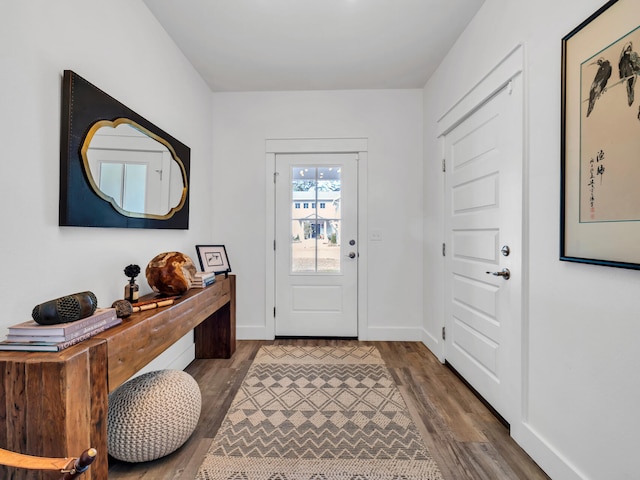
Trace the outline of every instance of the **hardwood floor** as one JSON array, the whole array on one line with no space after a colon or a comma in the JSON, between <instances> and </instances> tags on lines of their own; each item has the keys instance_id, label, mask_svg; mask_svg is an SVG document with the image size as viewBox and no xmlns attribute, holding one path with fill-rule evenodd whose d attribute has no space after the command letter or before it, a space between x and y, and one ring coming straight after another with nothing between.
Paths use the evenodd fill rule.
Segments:
<instances>
[{"instance_id":1,"label":"hardwood floor","mask_svg":"<svg viewBox=\"0 0 640 480\"><path fill-rule=\"evenodd\" d=\"M510 437L507 430L450 369L442 365L424 345L418 342L362 342L377 345L397 383L423 434L427 447L438 464L445 480L541 480L549 478ZM109 480L162 480L193 479L223 418L260 346L268 344L335 345L353 342L346 340L286 340L273 341L239 341L233 358L228 360L196 360L186 369L198 382L201 389L203 407L199 423L193 435L183 447L165 458L141 464L130 464L110 458Z\"/></svg>"}]
</instances>

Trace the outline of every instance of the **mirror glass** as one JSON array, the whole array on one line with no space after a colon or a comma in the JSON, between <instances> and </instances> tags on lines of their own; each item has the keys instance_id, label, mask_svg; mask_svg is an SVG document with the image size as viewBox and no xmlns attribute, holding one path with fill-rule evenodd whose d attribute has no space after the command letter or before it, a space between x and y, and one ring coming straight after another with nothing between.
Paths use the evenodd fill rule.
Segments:
<instances>
[{"instance_id":1,"label":"mirror glass","mask_svg":"<svg viewBox=\"0 0 640 480\"><path fill-rule=\"evenodd\" d=\"M119 119L114 122L108 121L97 122L90 130L85 139L81 151L85 170L94 191L121 213L130 216L146 215L155 218L167 218L176 210L183 206L186 196L186 181L184 168L180 161L163 140L129 119Z\"/></svg>"}]
</instances>

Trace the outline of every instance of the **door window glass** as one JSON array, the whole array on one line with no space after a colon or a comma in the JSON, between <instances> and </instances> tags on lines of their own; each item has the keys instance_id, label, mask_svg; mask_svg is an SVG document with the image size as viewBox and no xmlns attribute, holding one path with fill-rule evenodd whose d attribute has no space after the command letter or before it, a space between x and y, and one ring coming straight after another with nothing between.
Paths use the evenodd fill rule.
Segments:
<instances>
[{"instance_id":1,"label":"door window glass","mask_svg":"<svg viewBox=\"0 0 640 480\"><path fill-rule=\"evenodd\" d=\"M341 187L341 172L339 167L324 167L292 166L291 201L291 238L292 242L291 273L340 273L341 269L340 244L340 236L341 214L340 209ZM303 210L298 207L301 202L304 206ZM318 204L323 211L319 213Z\"/></svg>"}]
</instances>

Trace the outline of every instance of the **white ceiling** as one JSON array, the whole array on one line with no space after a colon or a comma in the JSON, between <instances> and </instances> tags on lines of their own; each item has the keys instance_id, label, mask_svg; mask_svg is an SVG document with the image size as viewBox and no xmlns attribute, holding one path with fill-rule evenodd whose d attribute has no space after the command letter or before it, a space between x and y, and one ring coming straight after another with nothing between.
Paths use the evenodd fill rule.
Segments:
<instances>
[{"instance_id":1,"label":"white ceiling","mask_svg":"<svg viewBox=\"0 0 640 480\"><path fill-rule=\"evenodd\" d=\"M485 0L144 0L144 2L213 91L256 91L421 88Z\"/></svg>"}]
</instances>

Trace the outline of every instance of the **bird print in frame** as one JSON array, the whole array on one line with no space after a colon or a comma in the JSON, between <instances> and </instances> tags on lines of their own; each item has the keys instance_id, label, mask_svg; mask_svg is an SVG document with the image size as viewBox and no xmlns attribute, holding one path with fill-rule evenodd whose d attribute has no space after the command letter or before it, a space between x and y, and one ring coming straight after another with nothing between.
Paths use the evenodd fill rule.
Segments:
<instances>
[{"instance_id":1,"label":"bird print in frame","mask_svg":"<svg viewBox=\"0 0 640 480\"><path fill-rule=\"evenodd\" d=\"M640 269L640 191L640 86L638 80L640 73L640 0L611 0L562 39L561 220L561 260L629 268Z\"/></svg>"},{"instance_id":2,"label":"bird print in frame","mask_svg":"<svg viewBox=\"0 0 640 480\"><path fill-rule=\"evenodd\" d=\"M580 175L582 179L580 195L580 222L622 221L640 221L640 134L640 98L636 100L637 79L640 74L640 57L638 53L640 46L640 26L633 29L584 60L581 65L581 102Z\"/></svg>"}]
</instances>

